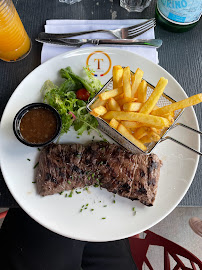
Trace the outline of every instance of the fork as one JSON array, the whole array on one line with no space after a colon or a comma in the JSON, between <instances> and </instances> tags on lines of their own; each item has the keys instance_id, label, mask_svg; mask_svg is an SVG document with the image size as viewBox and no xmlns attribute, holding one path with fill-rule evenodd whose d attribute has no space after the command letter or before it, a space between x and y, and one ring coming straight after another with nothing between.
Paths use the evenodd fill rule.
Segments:
<instances>
[{"instance_id":1,"label":"fork","mask_svg":"<svg viewBox=\"0 0 202 270\"><path fill-rule=\"evenodd\" d=\"M135 25L129 27L112 30L102 30L104 29L98 30L93 30L78 32L71 33L57 34L52 34L43 32L39 33L38 39L48 39L67 38L82 35L90 33L105 32L111 33L119 39L133 39L133 38L138 36L143 33L156 26L156 22L155 18L151 18L153 19L150 19L145 22Z\"/></svg>"}]
</instances>

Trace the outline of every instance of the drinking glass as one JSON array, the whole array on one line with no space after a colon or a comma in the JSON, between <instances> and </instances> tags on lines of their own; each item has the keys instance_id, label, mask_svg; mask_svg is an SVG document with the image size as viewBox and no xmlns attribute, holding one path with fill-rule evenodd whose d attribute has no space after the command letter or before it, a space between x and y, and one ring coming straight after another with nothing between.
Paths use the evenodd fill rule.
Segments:
<instances>
[{"instance_id":1,"label":"drinking glass","mask_svg":"<svg viewBox=\"0 0 202 270\"><path fill-rule=\"evenodd\" d=\"M129 12L142 12L145 8L149 6L152 0L120 0L120 6L124 8Z\"/></svg>"},{"instance_id":2,"label":"drinking glass","mask_svg":"<svg viewBox=\"0 0 202 270\"><path fill-rule=\"evenodd\" d=\"M26 56L27 56L31 49L31 43L30 39L27 34L22 23L16 10L11 0L0 0L0 59L10 62L14 62L22 59Z\"/></svg>"}]
</instances>

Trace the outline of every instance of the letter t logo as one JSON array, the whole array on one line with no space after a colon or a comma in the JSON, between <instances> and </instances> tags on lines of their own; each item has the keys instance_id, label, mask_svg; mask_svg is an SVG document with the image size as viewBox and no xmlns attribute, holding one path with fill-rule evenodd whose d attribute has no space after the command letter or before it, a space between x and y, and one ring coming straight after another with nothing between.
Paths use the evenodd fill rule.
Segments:
<instances>
[{"instance_id":1,"label":"letter t logo","mask_svg":"<svg viewBox=\"0 0 202 270\"><path fill-rule=\"evenodd\" d=\"M94 63L96 61L98 61L98 68L96 69L100 69L100 61L103 61L103 59L94 59Z\"/></svg>"}]
</instances>

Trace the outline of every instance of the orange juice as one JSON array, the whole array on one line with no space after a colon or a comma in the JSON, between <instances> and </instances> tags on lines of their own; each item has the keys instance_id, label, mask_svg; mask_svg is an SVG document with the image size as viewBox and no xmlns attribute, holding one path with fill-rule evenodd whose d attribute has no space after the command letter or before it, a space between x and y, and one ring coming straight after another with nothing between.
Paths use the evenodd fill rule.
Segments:
<instances>
[{"instance_id":1,"label":"orange juice","mask_svg":"<svg viewBox=\"0 0 202 270\"><path fill-rule=\"evenodd\" d=\"M15 61L21 59L25 56L26 56L30 49L31 45L31 43L17 12L11 0L0 0L0 59L7 61Z\"/></svg>"}]
</instances>

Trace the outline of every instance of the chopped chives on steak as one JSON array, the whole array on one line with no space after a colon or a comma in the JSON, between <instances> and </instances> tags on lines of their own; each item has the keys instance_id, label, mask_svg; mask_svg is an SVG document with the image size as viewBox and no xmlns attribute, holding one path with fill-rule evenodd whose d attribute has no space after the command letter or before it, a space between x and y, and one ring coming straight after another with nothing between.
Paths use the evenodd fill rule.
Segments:
<instances>
[{"instance_id":1,"label":"chopped chives on steak","mask_svg":"<svg viewBox=\"0 0 202 270\"><path fill-rule=\"evenodd\" d=\"M148 206L152 206L156 196L160 172L160 168L162 164L157 155L153 154L146 155L142 154L133 154L119 146L103 142L95 142L87 145L75 144L68 144L64 145L58 144L51 144L43 148L40 153L39 164L36 175L37 189L38 193L43 196L54 194L66 190L81 188L88 190L88 186L100 184L101 186L109 191L132 200L138 200L142 203ZM78 154L81 155L79 159L77 158ZM71 181L71 186L67 183Z\"/></svg>"},{"instance_id":2,"label":"chopped chives on steak","mask_svg":"<svg viewBox=\"0 0 202 270\"><path fill-rule=\"evenodd\" d=\"M39 162L37 162L33 168L35 169L39 164Z\"/></svg>"}]
</instances>

